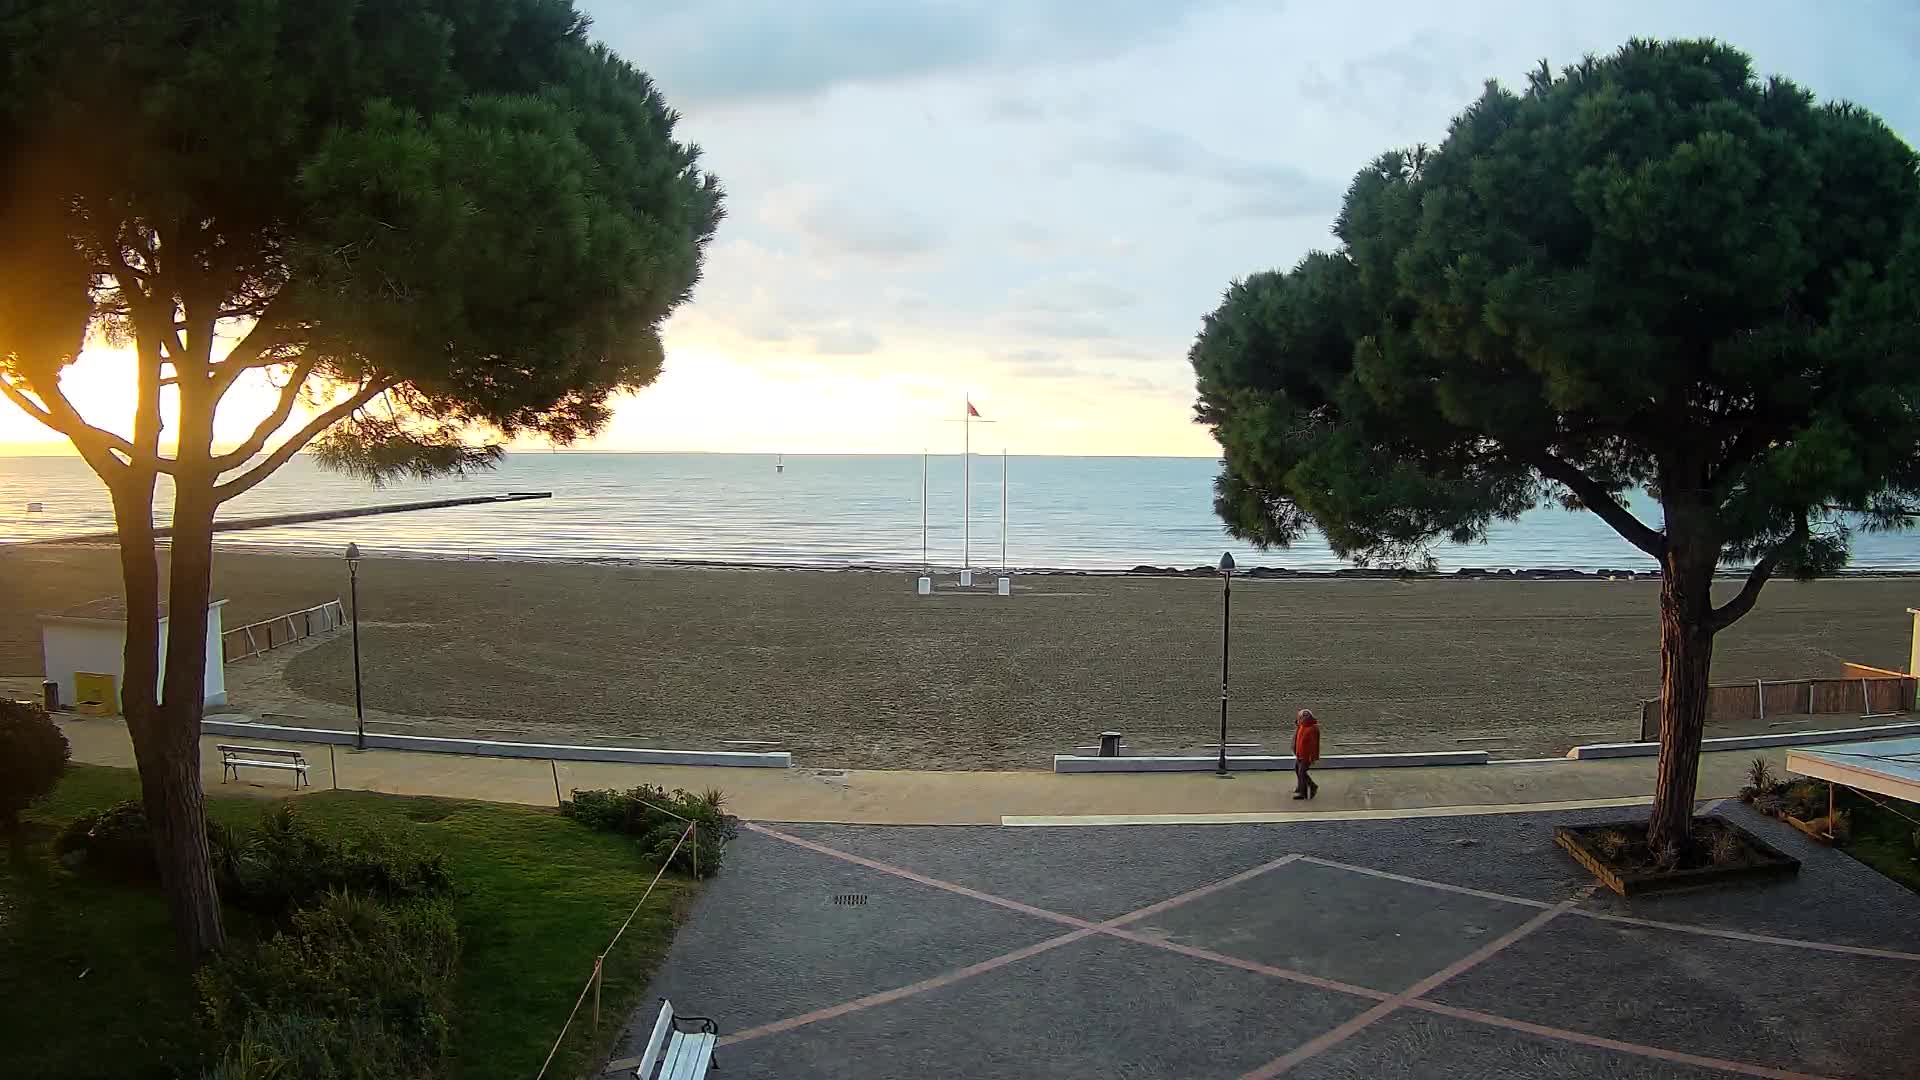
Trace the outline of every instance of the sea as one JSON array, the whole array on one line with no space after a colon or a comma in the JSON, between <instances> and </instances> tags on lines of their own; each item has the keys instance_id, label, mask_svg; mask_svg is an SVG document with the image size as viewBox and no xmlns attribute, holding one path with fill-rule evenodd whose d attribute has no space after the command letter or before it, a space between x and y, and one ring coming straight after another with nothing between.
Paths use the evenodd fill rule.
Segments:
<instances>
[{"instance_id":1,"label":"sea","mask_svg":"<svg viewBox=\"0 0 1920 1080\"><path fill-rule=\"evenodd\" d=\"M1227 535L1210 506L1218 461L1199 458L1023 456L975 456L966 471L960 455L807 455L553 452L512 452L496 469L461 479L398 482L378 487L297 456L265 483L221 508L226 519L524 491L552 492L550 500L430 510L221 533L220 544L333 552L354 541L368 555L490 559L622 560L836 568L899 567L1123 570L1143 565L1186 568L1216 564L1225 550L1241 565L1324 571L1348 566L1316 535L1285 549L1260 551ZM1590 514L1544 506L1491 529L1484 543L1433 547L1436 569L1651 569L1655 564ZM0 542L50 540L112 529L106 490L78 457L0 457ZM1856 534L1852 570L1920 570L1920 533ZM1629 501L1644 520L1658 524L1659 508L1643 494ZM156 517L165 524L172 492L162 482Z\"/></svg>"}]
</instances>

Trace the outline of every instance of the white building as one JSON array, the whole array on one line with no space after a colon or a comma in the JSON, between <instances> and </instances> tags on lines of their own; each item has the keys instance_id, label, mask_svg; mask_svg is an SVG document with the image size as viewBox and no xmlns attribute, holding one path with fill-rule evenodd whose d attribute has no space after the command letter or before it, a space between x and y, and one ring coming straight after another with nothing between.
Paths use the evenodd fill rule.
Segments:
<instances>
[{"instance_id":1,"label":"white building","mask_svg":"<svg viewBox=\"0 0 1920 1080\"><path fill-rule=\"evenodd\" d=\"M44 678L59 683L61 704L70 707L81 700L74 676L82 674L111 676L116 699L123 680L123 660L126 630L125 600L112 596L85 604L56 615L39 616L43 649ZM225 599L210 602L205 646L207 662L204 680L205 705L219 708L227 703L222 642L222 609ZM165 680L168 616L163 602L158 624L161 680ZM119 701L111 702L117 713Z\"/></svg>"}]
</instances>

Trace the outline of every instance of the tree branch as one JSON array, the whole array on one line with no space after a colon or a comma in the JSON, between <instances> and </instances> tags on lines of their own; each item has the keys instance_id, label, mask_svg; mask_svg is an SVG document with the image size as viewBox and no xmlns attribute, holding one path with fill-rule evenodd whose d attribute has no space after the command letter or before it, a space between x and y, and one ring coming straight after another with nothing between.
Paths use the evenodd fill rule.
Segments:
<instances>
[{"instance_id":1,"label":"tree branch","mask_svg":"<svg viewBox=\"0 0 1920 1080\"><path fill-rule=\"evenodd\" d=\"M1706 486L1712 491L1724 495L1746 467L1768 449L1775 436L1771 429L1763 430L1758 418L1754 418L1737 432L1724 458L1716 469L1710 472Z\"/></svg>"},{"instance_id":2,"label":"tree branch","mask_svg":"<svg viewBox=\"0 0 1920 1080\"><path fill-rule=\"evenodd\" d=\"M1717 632L1731 625L1749 612L1755 604L1763 587L1779 564L1783 543L1754 566L1751 570L1739 593L1726 603L1713 609L1709 619L1710 629Z\"/></svg>"},{"instance_id":3,"label":"tree branch","mask_svg":"<svg viewBox=\"0 0 1920 1080\"><path fill-rule=\"evenodd\" d=\"M1558 483L1572 491L1585 507L1597 515L1632 545L1656 559L1663 559L1667 549L1667 541L1663 534L1643 523L1615 499L1612 493L1571 463L1549 453L1540 455L1533 463L1535 469L1548 479Z\"/></svg>"},{"instance_id":4,"label":"tree branch","mask_svg":"<svg viewBox=\"0 0 1920 1080\"><path fill-rule=\"evenodd\" d=\"M168 350L171 357L177 361L187 355L184 343L174 325L173 311L168 310L159 318L149 319L141 309L160 306L144 289L129 290L126 283L133 278L146 278L132 269L116 243L108 249L110 268L121 288L122 296L129 296L128 303L136 323L136 334L143 325L152 323L151 329Z\"/></svg>"},{"instance_id":5,"label":"tree branch","mask_svg":"<svg viewBox=\"0 0 1920 1080\"><path fill-rule=\"evenodd\" d=\"M353 395L319 414L298 432L283 443L261 462L233 479L215 487L213 492L215 503L226 502L249 490L264 480L316 437L390 387L393 381L386 379L377 379L364 385Z\"/></svg>"},{"instance_id":6,"label":"tree branch","mask_svg":"<svg viewBox=\"0 0 1920 1080\"><path fill-rule=\"evenodd\" d=\"M273 350L300 343L295 329L280 322L270 325L265 320L266 309L262 309L260 318L235 344L224 359L213 365L212 384L215 401L221 398L242 373L250 369L268 367L285 361L278 358L269 358L265 355Z\"/></svg>"},{"instance_id":7,"label":"tree branch","mask_svg":"<svg viewBox=\"0 0 1920 1080\"><path fill-rule=\"evenodd\" d=\"M139 460L163 472L171 472L171 462L157 457L150 458L137 454L132 443L113 433L87 423L57 389L50 395L36 385L31 389L44 403L37 403L8 378L0 375L0 392L30 417L49 429L68 437L90 462L99 467L96 460L121 464L110 453L119 453L130 461Z\"/></svg>"},{"instance_id":8,"label":"tree branch","mask_svg":"<svg viewBox=\"0 0 1920 1080\"><path fill-rule=\"evenodd\" d=\"M249 437L232 451L213 458L211 463L216 475L240 467L264 448L270 437L286 423L298 401L300 390L317 365L316 361L305 361L296 367L287 385L282 388L274 411L260 423Z\"/></svg>"}]
</instances>

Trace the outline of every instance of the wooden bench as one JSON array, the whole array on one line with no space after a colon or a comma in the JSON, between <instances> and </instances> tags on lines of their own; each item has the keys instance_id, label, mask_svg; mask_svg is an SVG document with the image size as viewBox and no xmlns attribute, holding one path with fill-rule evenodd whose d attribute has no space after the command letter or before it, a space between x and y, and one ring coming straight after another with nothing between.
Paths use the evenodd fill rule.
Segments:
<instances>
[{"instance_id":1,"label":"wooden bench","mask_svg":"<svg viewBox=\"0 0 1920 1080\"><path fill-rule=\"evenodd\" d=\"M717 1024L709 1018L675 1015L670 1001L662 998L662 1006L650 1037L638 1061L634 1074L635 1080L702 1080L710 1069L717 1036ZM681 1024L693 1025L691 1030L682 1030Z\"/></svg>"},{"instance_id":2,"label":"wooden bench","mask_svg":"<svg viewBox=\"0 0 1920 1080\"><path fill-rule=\"evenodd\" d=\"M311 787L308 775L309 767L302 750L221 744L216 747L222 753L223 781L239 779L238 771L242 766L293 771L296 779L296 789L304 784Z\"/></svg>"}]
</instances>

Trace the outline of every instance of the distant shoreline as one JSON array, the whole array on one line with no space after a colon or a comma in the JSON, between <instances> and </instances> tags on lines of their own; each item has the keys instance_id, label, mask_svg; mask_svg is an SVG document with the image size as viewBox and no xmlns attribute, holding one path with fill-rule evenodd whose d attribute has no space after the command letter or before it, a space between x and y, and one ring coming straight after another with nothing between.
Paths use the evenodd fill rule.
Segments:
<instances>
[{"instance_id":1,"label":"distant shoreline","mask_svg":"<svg viewBox=\"0 0 1920 1080\"><path fill-rule=\"evenodd\" d=\"M463 555L402 549L367 549L367 558L454 563L603 566L738 571L917 574L929 569L936 577L958 574L958 565L872 562L820 563L787 560L762 562L610 556ZM1280 580L1465 580L1530 581L1553 580L1660 580L1659 569L1601 568L1592 570L1548 567L1463 567L1448 572L1350 567L1325 570L1294 569L1277 566L1252 566L1235 570L1235 579ZM1219 576L1217 568L1201 565L1186 568L1141 564L1128 568L1097 568L1014 566L1006 570L1016 576L1073 577L1213 578ZM341 557L335 551L315 546L215 542L217 551L309 559ZM1900 568L1845 569L1825 576L1821 579L1920 579L1920 567ZM0 547L110 549L112 541L90 538L41 539L0 543ZM1721 579L1741 579L1747 575L1743 568L1721 568L1715 575ZM975 566L975 575L988 580L1000 573L999 567Z\"/></svg>"}]
</instances>

